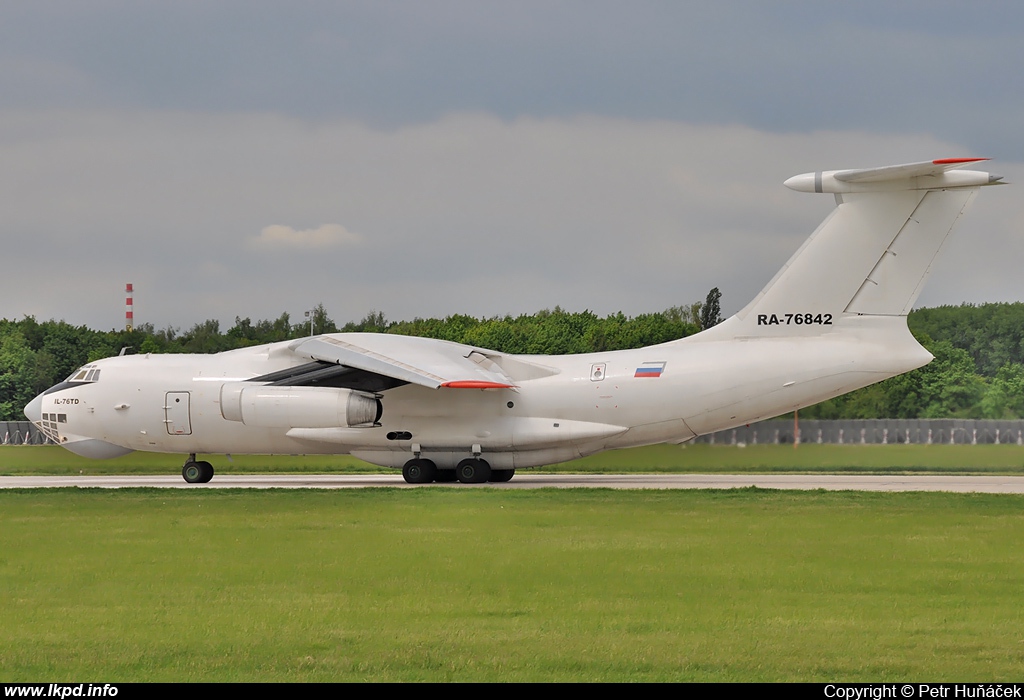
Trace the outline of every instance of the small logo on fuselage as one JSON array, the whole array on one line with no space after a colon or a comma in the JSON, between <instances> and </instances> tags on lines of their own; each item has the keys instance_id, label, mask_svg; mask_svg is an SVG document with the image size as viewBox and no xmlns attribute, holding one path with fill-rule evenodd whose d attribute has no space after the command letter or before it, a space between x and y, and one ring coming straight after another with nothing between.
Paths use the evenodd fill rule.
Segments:
<instances>
[{"instance_id":1,"label":"small logo on fuselage","mask_svg":"<svg viewBox=\"0 0 1024 700\"><path fill-rule=\"evenodd\" d=\"M661 376L667 363L668 362L663 361L661 362L645 362L639 367L635 371L634 377L657 378Z\"/></svg>"}]
</instances>

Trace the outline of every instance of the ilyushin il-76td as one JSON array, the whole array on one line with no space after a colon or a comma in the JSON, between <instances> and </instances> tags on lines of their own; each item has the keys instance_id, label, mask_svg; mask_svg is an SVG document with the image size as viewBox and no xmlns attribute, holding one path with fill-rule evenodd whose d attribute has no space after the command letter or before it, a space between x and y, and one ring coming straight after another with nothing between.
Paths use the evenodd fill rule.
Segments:
<instances>
[{"instance_id":1,"label":"ilyushin il-76td","mask_svg":"<svg viewBox=\"0 0 1024 700\"><path fill-rule=\"evenodd\" d=\"M189 483L208 483L215 470L197 454L348 454L375 464L401 469L408 483L509 481L517 469L562 462L610 449L691 440L696 436L768 418L825 400L925 365L933 358L910 334L906 319L950 233L981 187L997 183L1001 177L966 168L982 158L956 158L876 168L806 173L785 181L792 190L834 194L837 206L752 302L723 322L687 338L639 349L563 356L522 356L440 340L384 334L328 334L208 355L124 355L91 362L31 401L24 412L49 437L75 454L107 459L136 450L188 454L181 473Z\"/></svg>"}]
</instances>

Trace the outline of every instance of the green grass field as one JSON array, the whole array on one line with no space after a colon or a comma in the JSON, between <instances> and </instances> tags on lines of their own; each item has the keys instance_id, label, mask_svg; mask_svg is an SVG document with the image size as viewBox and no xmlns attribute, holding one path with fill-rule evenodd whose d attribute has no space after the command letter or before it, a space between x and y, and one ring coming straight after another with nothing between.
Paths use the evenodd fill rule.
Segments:
<instances>
[{"instance_id":1,"label":"green grass field","mask_svg":"<svg viewBox=\"0 0 1024 700\"><path fill-rule=\"evenodd\" d=\"M1019 597L1024 581L1024 497L923 493L725 491L510 490L458 489L311 491L14 490L0 493L0 680L191 681L507 681L1016 680L1024 669L1024 642ZM541 471L651 472L1024 473L1024 450L1016 446L695 446L662 446L610 452ZM56 447L0 447L0 474L178 473L182 457L136 453L110 462L85 460ZM386 471L346 456L213 458L219 473L322 473Z\"/></svg>"},{"instance_id":2,"label":"green grass field","mask_svg":"<svg viewBox=\"0 0 1024 700\"><path fill-rule=\"evenodd\" d=\"M1024 474L1024 448L1014 445L828 445L806 444L794 449L792 445L752 445L744 448L701 444L684 446L664 445L606 452L576 461L540 468L541 472L579 472L612 473L646 472L717 473L790 473L813 472L852 473L950 473L973 474ZM179 472L185 456L144 453L133 453L117 459L97 461L79 457L57 446L0 446L0 475L133 474L173 474ZM347 455L309 456L267 456L237 455L230 460L222 455L206 456L214 464L218 474L245 473L393 473L397 471L371 465Z\"/></svg>"},{"instance_id":3,"label":"green grass field","mask_svg":"<svg viewBox=\"0 0 1024 700\"><path fill-rule=\"evenodd\" d=\"M312 491L15 490L0 493L0 681L806 681L1019 680L1024 667L1024 623L1020 595L1024 582L1024 497L970 494L731 491L504 490L467 488Z\"/></svg>"}]
</instances>

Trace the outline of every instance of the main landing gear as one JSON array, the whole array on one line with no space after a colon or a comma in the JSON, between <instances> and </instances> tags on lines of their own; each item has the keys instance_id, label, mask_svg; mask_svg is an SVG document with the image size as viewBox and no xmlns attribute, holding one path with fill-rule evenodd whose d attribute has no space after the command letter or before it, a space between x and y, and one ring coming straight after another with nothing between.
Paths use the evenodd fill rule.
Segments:
<instances>
[{"instance_id":1,"label":"main landing gear","mask_svg":"<svg viewBox=\"0 0 1024 700\"><path fill-rule=\"evenodd\" d=\"M492 469L486 460L475 458L462 460L454 470L448 469L438 469L432 460L420 458L415 458L407 462L403 467L403 476L406 482L412 484L422 484L435 482L442 483L449 483L457 480L464 484L473 484L489 482L508 482L514 475L515 469Z\"/></svg>"},{"instance_id":2,"label":"main landing gear","mask_svg":"<svg viewBox=\"0 0 1024 700\"><path fill-rule=\"evenodd\" d=\"M189 456L182 469L182 476L187 483L207 483L214 477L214 469L211 463L204 461L196 461L196 456L193 452Z\"/></svg>"},{"instance_id":3,"label":"main landing gear","mask_svg":"<svg viewBox=\"0 0 1024 700\"><path fill-rule=\"evenodd\" d=\"M434 462L430 460L417 458L409 461L403 466L403 476L407 483L416 484L430 483L434 481L438 471Z\"/></svg>"},{"instance_id":4,"label":"main landing gear","mask_svg":"<svg viewBox=\"0 0 1024 700\"><path fill-rule=\"evenodd\" d=\"M488 481L491 475L492 471L489 463L479 458L463 459L457 466L455 472L460 483L467 484L484 483Z\"/></svg>"}]
</instances>

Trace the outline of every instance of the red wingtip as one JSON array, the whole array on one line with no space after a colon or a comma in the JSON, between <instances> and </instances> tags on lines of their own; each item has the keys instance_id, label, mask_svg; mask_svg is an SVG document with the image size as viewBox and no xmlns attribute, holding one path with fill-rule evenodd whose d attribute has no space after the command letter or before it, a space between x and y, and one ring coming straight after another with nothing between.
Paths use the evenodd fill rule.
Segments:
<instances>
[{"instance_id":1,"label":"red wingtip","mask_svg":"<svg viewBox=\"0 0 1024 700\"><path fill-rule=\"evenodd\" d=\"M973 158L952 158L938 159L931 161L936 165L967 163L991 160L990 158L980 157L975 157Z\"/></svg>"},{"instance_id":2,"label":"red wingtip","mask_svg":"<svg viewBox=\"0 0 1024 700\"><path fill-rule=\"evenodd\" d=\"M467 380L455 381L445 383L440 386L449 388L482 389L515 388L514 385L485 381Z\"/></svg>"}]
</instances>

